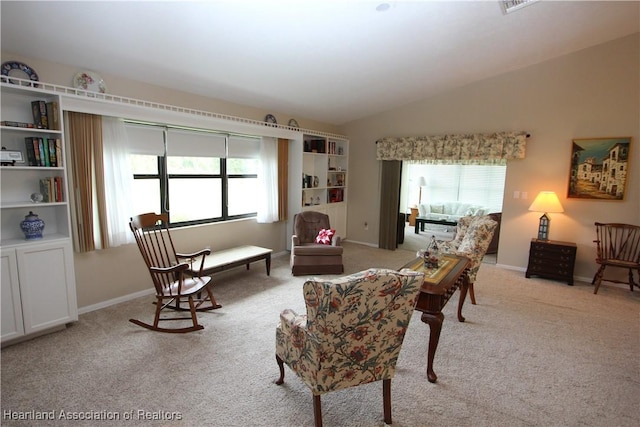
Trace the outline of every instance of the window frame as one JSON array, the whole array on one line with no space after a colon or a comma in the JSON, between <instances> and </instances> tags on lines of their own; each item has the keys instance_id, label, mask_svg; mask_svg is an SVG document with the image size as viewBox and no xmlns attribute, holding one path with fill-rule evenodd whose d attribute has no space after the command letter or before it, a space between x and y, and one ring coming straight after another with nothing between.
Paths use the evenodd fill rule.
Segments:
<instances>
[{"instance_id":1,"label":"window frame","mask_svg":"<svg viewBox=\"0 0 640 427\"><path fill-rule=\"evenodd\" d=\"M243 214L229 215L228 208L229 179L245 179L243 178L258 179L258 173L246 174L227 174L227 158L219 158L220 164L220 174L169 174L167 171L167 156L157 156L157 174L139 174L133 173L133 179L146 180L157 180L160 194L160 211L167 214L169 218L169 228L175 228L229 221L247 218L253 218L257 217L257 211ZM171 179L221 179L221 208L222 215L218 217L205 218L196 220L173 222L171 218L169 183Z\"/></svg>"}]
</instances>

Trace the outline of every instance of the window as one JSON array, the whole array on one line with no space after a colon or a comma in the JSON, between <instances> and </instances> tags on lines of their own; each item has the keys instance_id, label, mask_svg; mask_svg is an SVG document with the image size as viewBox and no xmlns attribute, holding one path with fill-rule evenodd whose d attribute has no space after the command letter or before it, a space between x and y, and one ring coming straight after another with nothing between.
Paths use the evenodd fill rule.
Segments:
<instances>
[{"instance_id":1,"label":"window","mask_svg":"<svg viewBox=\"0 0 640 427\"><path fill-rule=\"evenodd\" d=\"M457 201L485 206L492 212L500 212L502 208L506 171L506 165L442 165L404 164L402 188L407 192L406 201L408 208L419 203L419 198L421 203ZM419 184L420 178L424 178L424 185L421 189Z\"/></svg>"},{"instance_id":2,"label":"window","mask_svg":"<svg viewBox=\"0 0 640 427\"><path fill-rule=\"evenodd\" d=\"M257 193L259 139L255 138L194 130L170 128L137 124L127 124L127 132L131 147L129 159L134 178L133 193L133 211L138 212L168 212L171 226L181 226L214 222L256 216L256 204L250 195Z\"/></svg>"}]
</instances>

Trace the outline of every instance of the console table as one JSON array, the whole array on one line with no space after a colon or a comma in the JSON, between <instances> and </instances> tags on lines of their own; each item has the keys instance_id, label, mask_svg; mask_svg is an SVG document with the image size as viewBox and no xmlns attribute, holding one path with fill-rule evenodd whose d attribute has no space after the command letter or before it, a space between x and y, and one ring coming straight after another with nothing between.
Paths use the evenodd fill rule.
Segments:
<instances>
[{"instance_id":1,"label":"console table","mask_svg":"<svg viewBox=\"0 0 640 427\"><path fill-rule=\"evenodd\" d=\"M531 241L528 265L526 273L526 279L533 275L545 278L567 281L568 285L573 285L573 275L577 248L575 243L549 240L541 240L533 238Z\"/></svg>"},{"instance_id":2,"label":"console table","mask_svg":"<svg viewBox=\"0 0 640 427\"><path fill-rule=\"evenodd\" d=\"M421 320L429 325L430 331L428 350L427 377L430 382L436 382L437 377L433 369L433 361L438 344L444 316L442 310L456 289L460 288L460 292L457 315L459 321L464 323L465 319L462 315L462 309L469 285L468 272L470 260L465 257L451 254L443 255L443 262L440 268L434 269L425 267L423 259L417 258L402 267L425 273L425 278L419 294L415 309L422 312Z\"/></svg>"}]
</instances>

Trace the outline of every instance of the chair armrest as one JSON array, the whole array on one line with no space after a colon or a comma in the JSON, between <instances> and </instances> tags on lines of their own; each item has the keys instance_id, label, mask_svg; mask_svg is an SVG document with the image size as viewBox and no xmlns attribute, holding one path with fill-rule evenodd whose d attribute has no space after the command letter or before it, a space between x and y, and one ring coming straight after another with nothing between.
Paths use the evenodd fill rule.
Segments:
<instances>
[{"instance_id":1,"label":"chair armrest","mask_svg":"<svg viewBox=\"0 0 640 427\"><path fill-rule=\"evenodd\" d=\"M185 263L180 263L170 267L153 267L153 266L149 268L150 271L156 273L165 273L181 272L189 269L189 264Z\"/></svg>"},{"instance_id":2,"label":"chair armrest","mask_svg":"<svg viewBox=\"0 0 640 427\"><path fill-rule=\"evenodd\" d=\"M185 259L189 260L189 269L199 277L201 276L204 268L204 263L206 256L211 254L211 248L204 248L197 252L187 254L185 253L176 253L176 257L178 260ZM200 266L197 270L193 268L194 263L196 263L198 257Z\"/></svg>"},{"instance_id":3,"label":"chair armrest","mask_svg":"<svg viewBox=\"0 0 640 427\"><path fill-rule=\"evenodd\" d=\"M332 243L331 241L332 246L341 246L341 237L336 234L332 238Z\"/></svg>"},{"instance_id":4,"label":"chair armrest","mask_svg":"<svg viewBox=\"0 0 640 427\"><path fill-rule=\"evenodd\" d=\"M203 256L210 255L211 253L211 249L209 248L205 248L193 253L176 253L176 257L179 258L194 258L199 256Z\"/></svg>"},{"instance_id":5,"label":"chair armrest","mask_svg":"<svg viewBox=\"0 0 640 427\"><path fill-rule=\"evenodd\" d=\"M292 235L292 246L299 246L300 244L300 240L298 236L296 235Z\"/></svg>"},{"instance_id":6,"label":"chair armrest","mask_svg":"<svg viewBox=\"0 0 640 427\"><path fill-rule=\"evenodd\" d=\"M603 258L603 252L601 244L601 240L597 239L598 240L593 240L593 243L596 243L596 260L602 260Z\"/></svg>"},{"instance_id":7,"label":"chair armrest","mask_svg":"<svg viewBox=\"0 0 640 427\"><path fill-rule=\"evenodd\" d=\"M307 316L306 314L302 315L299 315L294 311L290 309L284 309L280 314L281 326L282 330L288 334L291 334L292 330L297 329L303 329L306 333Z\"/></svg>"},{"instance_id":8,"label":"chair armrest","mask_svg":"<svg viewBox=\"0 0 640 427\"><path fill-rule=\"evenodd\" d=\"M458 246L454 240L445 241L443 240L437 240L436 243L438 246L439 250L443 253L456 253L457 255L458 250Z\"/></svg>"}]
</instances>

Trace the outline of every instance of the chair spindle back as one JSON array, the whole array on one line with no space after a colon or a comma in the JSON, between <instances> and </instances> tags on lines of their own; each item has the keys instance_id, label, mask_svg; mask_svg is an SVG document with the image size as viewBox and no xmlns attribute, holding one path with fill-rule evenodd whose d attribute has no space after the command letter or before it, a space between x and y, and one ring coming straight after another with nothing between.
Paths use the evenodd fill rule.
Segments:
<instances>
[{"instance_id":1,"label":"chair spindle back","mask_svg":"<svg viewBox=\"0 0 640 427\"><path fill-rule=\"evenodd\" d=\"M597 244L597 256L599 260L613 260L633 262L640 262L640 226L617 223L600 223L596 222Z\"/></svg>"},{"instance_id":2,"label":"chair spindle back","mask_svg":"<svg viewBox=\"0 0 640 427\"><path fill-rule=\"evenodd\" d=\"M162 268L171 267L178 264L175 250L168 227L168 214L145 213L132 218L131 217L130 226L142 256L149 270L157 292L161 295L172 292L171 285L175 282L176 278L169 274L153 270L156 268Z\"/></svg>"}]
</instances>

